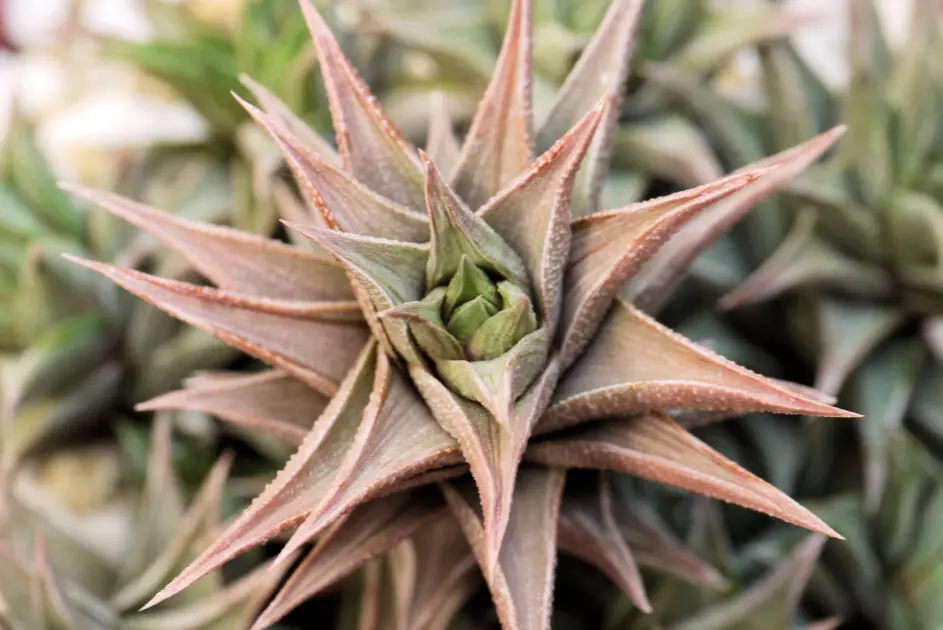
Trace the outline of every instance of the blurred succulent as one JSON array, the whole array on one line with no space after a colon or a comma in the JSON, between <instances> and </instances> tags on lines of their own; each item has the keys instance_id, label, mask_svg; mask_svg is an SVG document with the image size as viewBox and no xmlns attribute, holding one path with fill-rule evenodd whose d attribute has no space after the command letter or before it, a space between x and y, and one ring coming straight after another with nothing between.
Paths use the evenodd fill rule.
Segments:
<instances>
[{"instance_id":1,"label":"blurred succulent","mask_svg":"<svg viewBox=\"0 0 943 630\"><path fill-rule=\"evenodd\" d=\"M678 630L831 630L840 626L840 619L836 617L810 623L808 611L801 605L803 592L807 589L826 539L819 534L802 538L776 528L757 540L734 547L720 512L714 505L697 500L690 508L690 528L688 543L695 552L715 563L726 579L727 589L707 590L668 576L656 577L652 591L652 615L641 615L624 599L613 604L605 626L610 629L643 630L666 628Z\"/></svg>"},{"instance_id":2,"label":"blurred succulent","mask_svg":"<svg viewBox=\"0 0 943 630\"><path fill-rule=\"evenodd\" d=\"M831 94L813 79L814 74L785 42L760 49L768 106L761 129L771 150L832 124L838 116L848 121L850 140L830 159L795 182L787 192L796 217L791 231L765 263L720 303L727 308L741 307L788 294L794 343L819 360L816 387L829 395L843 394L867 418L857 425L862 445L867 504L873 511L880 504L887 480L890 435L901 430L911 408L909 427L938 445L943 429L936 407L943 355L943 211L940 182L943 130L936 117L943 93L940 4L933 0L915 1L910 34L900 51L888 50L872 2L849 2L851 80L846 94ZM812 458L824 472L836 455L825 424L813 423L818 449Z\"/></svg>"},{"instance_id":3,"label":"blurred succulent","mask_svg":"<svg viewBox=\"0 0 943 630\"><path fill-rule=\"evenodd\" d=\"M0 394L0 471L9 471L28 453L66 442L96 425L120 418L133 403L175 387L194 369L218 367L236 355L213 337L185 327L153 308L130 300L94 274L82 272L59 256L63 252L149 267L169 276L186 277L189 269L177 256L154 250L154 239L143 238L106 213L85 209L61 190L33 142L31 130L21 119L14 120L5 143L0 198L0 346L3 352ZM184 153L172 155L130 156L117 185L187 216L212 221L228 219L231 201L223 188L225 177L211 164L197 156Z\"/></svg>"},{"instance_id":4,"label":"blurred succulent","mask_svg":"<svg viewBox=\"0 0 943 630\"><path fill-rule=\"evenodd\" d=\"M888 474L886 498L877 511L872 513L867 510L864 493L859 490L835 496L816 505L815 511L827 519L848 539L841 545L829 546L825 550L818 595L834 609L846 615L857 615L878 627L893 630L939 627L943 620L943 611L939 596L943 574L943 556L937 521L943 508L943 470L938 461L913 436L896 434L889 438Z\"/></svg>"},{"instance_id":5,"label":"blurred succulent","mask_svg":"<svg viewBox=\"0 0 943 630\"><path fill-rule=\"evenodd\" d=\"M333 579L391 547L446 510L429 484L438 483L454 526L463 533L492 593L503 628L544 628L548 626L557 544L619 578L639 608L649 607L631 552L612 513L604 485L586 507L561 505L565 468L614 469L740 504L829 535L832 530L793 500L697 440L665 412L682 409L737 413L753 411L852 417L802 389L760 377L687 340L615 296L674 233L712 203L741 196L738 208L786 182L830 146L841 131L835 130L719 181L677 194L573 219L571 207L595 208L621 99L631 36L641 2L616 0L535 134L531 128L531 2L516 0L496 69L461 147L443 110L432 118L427 155L408 144L382 111L314 7L302 2L329 98L340 153L295 134L315 135L270 93L259 99L267 112L242 104L274 140L318 215L286 225L319 245L314 251L182 219L114 195L71 187L73 192L163 239L219 288L194 285L92 260L73 259L172 314L275 367L262 374L199 376L188 389L144 406L197 408L267 430L299 444L296 452L259 497L150 603L163 602L238 555L289 528L295 528L276 564L320 536L317 544L256 624L272 624ZM407 627L428 627L427 603L398 598L399 586L423 592L407 571L393 571L403 581L372 602L396 606ZM674 281L679 260L670 256L656 275L662 283ZM436 556L428 536L409 553ZM382 561L365 579L385 581Z\"/></svg>"},{"instance_id":6,"label":"blurred succulent","mask_svg":"<svg viewBox=\"0 0 943 630\"><path fill-rule=\"evenodd\" d=\"M218 528L224 491L231 457L225 455L216 462L188 508L172 456L171 421L167 418L155 422L146 481L138 499L130 540L116 561L106 559L74 538L71 532L46 519L12 495L4 497L0 517L0 626L13 630L153 630L168 628L179 630L236 630L249 627L258 611L279 581L279 574L264 564L234 580L224 581L220 571L214 572L185 596L148 612L136 612L177 568L184 565Z\"/></svg>"}]
</instances>

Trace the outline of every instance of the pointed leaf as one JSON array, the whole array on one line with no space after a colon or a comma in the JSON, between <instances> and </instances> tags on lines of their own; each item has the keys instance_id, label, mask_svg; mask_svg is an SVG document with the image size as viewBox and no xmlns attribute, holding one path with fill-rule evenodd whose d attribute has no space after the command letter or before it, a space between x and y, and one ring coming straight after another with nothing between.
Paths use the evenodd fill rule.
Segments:
<instances>
[{"instance_id":1,"label":"pointed leaf","mask_svg":"<svg viewBox=\"0 0 943 630\"><path fill-rule=\"evenodd\" d=\"M722 298L718 305L724 309L730 309L771 299L792 289L811 286L836 287L843 292L866 297L882 297L890 292L890 279L878 268L849 258L817 237L814 230L815 217L806 213L798 219L793 229L780 246L767 260L736 289Z\"/></svg>"},{"instance_id":2,"label":"pointed leaf","mask_svg":"<svg viewBox=\"0 0 943 630\"><path fill-rule=\"evenodd\" d=\"M608 170L608 162L621 105L623 91L628 72L635 27L643 2L639 0L617 0L611 3L602 22L563 84L551 109L539 129L536 143L538 152L546 151L571 127L602 98L607 95L613 100L602 120L585 165L579 175L573 192L574 216L596 211L603 181Z\"/></svg>"},{"instance_id":3,"label":"pointed leaf","mask_svg":"<svg viewBox=\"0 0 943 630\"><path fill-rule=\"evenodd\" d=\"M652 409L680 409L750 411L816 415L830 417L857 417L852 414L811 399L737 365L667 329L625 302L617 301L604 321L592 343L562 380L555 394L554 402L541 421L540 431L545 432L608 416L643 412Z\"/></svg>"},{"instance_id":4,"label":"pointed leaf","mask_svg":"<svg viewBox=\"0 0 943 630\"><path fill-rule=\"evenodd\" d=\"M450 317L455 309L457 307L475 299L480 296L489 304L495 307L499 306L499 297L496 287L487 274L474 264L469 257L463 255L456 272L448 284L442 312L445 317Z\"/></svg>"},{"instance_id":5,"label":"pointed leaf","mask_svg":"<svg viewBox=\"0 0 943 630\"><path fill-rule=\"evenodd\" d=\"M560 550L573 555L596 567L610 578L637 607L644 612L651 612L651 607L634 556L617 524L613 511L613 498L608 483L604 481L598 485L595 496L588 500L564 500L559 517L557 543Z\"/></svg>"},{"instance_id":6,"label":"pointed leaf","mask_svg":"<svg viewBox=\"0 0 943 630\"><path fill-rule=\"evenodd\" d=\"M397 318L389 318L379 324L371 314L381 312L404 303L420 299L424 292L425 265L428 258L428 246L349 234L336 231L300 226L292 226L301 234L313 240L333 254L355 279L356 285L364 294L358 296L375 336L383 340L387 334L394 348L409 361L418 362L421 358L410 337L407 324Z\"/></svg>"},{"instance_id":7,"label":"pointed leaf","mask_svg":"<svg viewBox=\"0 0 943 630\"><path fill-rule=\"evenodd\" d=\"M476 511L454 487L444 484L442 488L450 507L464 532L487 579L504 630L549 630L553 582L556 557L557 524L564 478L563 470L526 468L519 471L507 533L495 565L489 563L486 532Z\"/></svg>"},{"instance_id":8,"label":"pointed leaf","mask_svg":"<svg viewBox=\"0 0 943 630\"><path fill-rule=\"evenodd\" d=\"M497 310L484 296L478 296L455 309L449 321L448 329L461 343L467 343L486 321L496 314Z\"/></svg>"},{"instance_id":9,"label":"pointed leaf","mask_svg":"<svg viewBox=\"0 0 943 630\"><path fill-rule=\"evenodd\" d=\"M285 529L303 522L281 557L288 554L352 508L389 487L421 472L455 462L455 444L424 411L424 407L399 374L391 372L385 355L378 356L374 344L368 344L336 394L288 464L242 514L195 560L150 602L149 607L168 598L246 550L264 542Z\"/></svg>"},{"instance_id":10,"label":"pointed leaf","mask_svg":"<svg viewBox=\"0 0 943 630\"><path fill-rule=\"evenodd\" d=\"M253 628L266 628L281 620L286 614L327 587L345 577L376 556L386 553L402 540L409 537L429 523L442 518L445 514L443 507L429 500L427 496L413 491L375 500L357 508L328 530L298 567L255 623Z\"/></svg>"},{"instance_id":11,"label":"pointed leaf","mask_svg":"<svg viewBox=\"0 0 943 630\"><path fill-rule=\"evenodd\" d=\"M561 355L565 366L569 364L588 343L621 287L675 234L705 209L737 192L764 174L764 170L749 170L707 185L672 195L631 205L621 209L596 213L574 221L572 246L564 284L566 288L561 319L562 345Z\"/></svg>"},{"instance_id":12,"label":"pointed leaf","mask_svg":"<svg viewBox=\"0 0 943 630\"><path fill-rule=\"evenodd\" d=\"M496 560L508 521L518 466L532 428L540 414L545 409L559 373L556 363L551 363L541 377L513 407L505 423L500 423L483 407L454 393L432 374L419 365L410 365L410 374L435 419L459 444L464 458L469 464L480 498L486 535L485 547L492 565Z\"/></svg>"},{"instance_id":13,"label":"pointed leaf","mask_svg":"<svg viewBox=\"0 0 943 630\"><path fill-rule=\"evenodd\" d=\"M430 253L426 271L426 281L429 288L447 283L458 271L463 259L467 257L475 265L500 276L525 289L529 284L526 271L517 253L481 218L473 214L442 178L437 167L422 153L425 175L426 199L431 231Z\"/></svg>"},{"instance_id":14,"label":"pointed leaf","mask_svg":"<svg viewBox=\"0 0 943 630\"><path fill-rule=\"evenodd\" d=\"M299 446L328 403L329 398L303 382L275 369L255 374L205 375L187 382L185 389L167 393L137 406L138 410L151 411L180 409L203 412L244 427L267 434L291 446Z\"/></svg>"},{"instance_id":15,"label":"pointed leaf","mask_svg":"<svg viewBox=\"0 0 943 630\"><path fill-rule=\"evenodd\" d=\"M357 321L361 315L354 304L341 302L301 304L260 299L156 277L129 269L70 257L75 262L98 272L145 300L193 326L216 336L225 342L293 375L325 394L333 394L339 382L353 361L358 349L367 339L367 330Z\"/></svg>"},{"instance_id":16,"label":"pointed leaf","mask_svg":"<svg viewBox=\"0 0 943 630\"><path fill-rule=\"evenodd\" d=\"M445 327L441 318L442 307L446 294L446 287L437 287L421 300L408 302L379 313L380 319L393 318L407 322L414 339L428 357L434 360L459 360L464 358L464 352L461 344Z\"/></svg>"},{"instance_id":17,"label":"pointed leaf","mask_svg":"<svg viewBox=\"0 0 943 630\"><path fill-rule=\"evenodd\" d=\"M449 113L447 100L441 91L435 91L430 96L430 113L426 144L426 151L441 172L451 173L458 162L461 148L454 134L454 127Z\"/></svg>"},{"instance_id":18,"label":"pointed leaf","mask_svg":"<svg viewBox=\"0 0 943 630\"><path fill-rule=\"evenodd\" d=\"M273 119L237 97L239 101L256 122L272 137L300 185L301 190L320 212L330 227L355 234L414 242L426 241L430 230L424 217L413 209L407 208L375 192L334 165L323 159Z\"/></svg>"},{"instance_id":19,"label":"pointed leaf","mask_svg":"<svg viewBox=\"0 0 943 630\"><path fill-rule=\"evenodd\" d=\"M825 523L783 493L739 466L696 438L664 414L653 412L627 419L613 420L585 428L564 438L531 444L527 452L527 460L549 465L576 468L612 469L740 505L815 531L838 537Z\"/></svg>"},{"instance_id":20,"label":"pointed leaf","mask_svg":"<svg viewBox=\"0 0 943 630\"><path fill-rule=\"evenodd\" d=\"M452 182L457 193L473 209L478 209L528 167L533 157L532 73L531 62L532 38L532 0L514 0L512 6L503 44L491 81L479 105L465 139Z\"/></svg>"},{"instance_id":21,"label":"pointed leaf","mask_svg":"<svg viewBox=\"0 0 943 630\"><path fill-rule=\"evenodd\" d=\"M793 177L806 168L833 145L845 131L845 127L837 127L802 144L755 163L740 170L777 166L776 171L691 222L650 260L623 290L621 296L647 312L654 312L663 304L690 264L766 196L786 185Z\"/></svg>"},{"instance_id":22,"label":"pointed leaf","mask_svg":"<svg viewBox=\"0 0 943 630\"><path fill-rule=\"evenodd\" d=\"M535 330L537 326L536 317L529 298L520 291L509 304L505 299L505 308L487 320L473 333L468 342L466 348L469 358L474 361L481 361L495 359L509 351L515 346L517 342Z\"/></svg>"},{"instance_id":23,"label":"pointed leaf","mask_svg":"<svg viewBox=\"0 0 943 630\"><path fill-rule=\"evenodd\" d=\"M691 618L674 625L678 630L751 630L757 628L766 628L788 630L795 620L799 600L811 575L826 540L823 536L813 535L804 539L784 562L780 563L774 571L736 597L703 610Z\"/></svg>"},{"instance_id":24,"label":"pointed leaf","mask_svg":"<svg viewBox=\"0 0 943 630\"><path fill-rule=\"evenodd\" d=\"M537 291L538 312L541 324L554 331L559 313L563 276L570 247L570 201L574 177L600 121L612 105L608 100L604 100L578 122L567 134L545 153L522 175L488 202L479 212L480 216L500 234L523 259L525 267Z\"/></svg>"},{"instance_id":25,"label":"pointed leaf","mask_svg":"<svg viewBox=\"0 0 943 630\"><path fill-rule=\"evenodd\" d=\"M819 333L821 349L815 388L829 395L837 395L848 376L860 363L904 321L904 313L884 307L841 300L824 298L818 302Z\"/></svg>"},{"instance_id":26,"label":"pointed leaf","mask_svg":"<svg viewBox=\"0 0 943 630\"><path fill-rule=\"evenodd\" d=\"M309 301L337 301L353 299L353 294L342 268L328 258L305 252L276 241L244 233L231 228L193 222L123 198L113 194L69 184L62 187L75 196L97 205L157 237L181 254L196 270L222 288L274 299Z\"/></svg>"},{"instance_id":27,"label":"pointed leaf","mask_svg":"<svg viewBox=\"0 0 943 630\"><path fill-rule=\"evenodd\" d=\"M413 149L381 110L376 99L344 54L328 27L309 0L304 0L300 5L313 38L327 92L338 145L344 166L356 179L383 196L418 211L423 207L424 199L421 170Z\"/></svg>"},{"instance_id":28,"label":"pointed leaf","mask_svg":"<svg viewBox=\"0 0 943 630\"><path fill-rule=\"evenodd\" d=\"M329 143L318 133L296 115L289 106L268 89L248 76L242 74L239 79L251 92L261 107L273 121L299 139L302 145L332 166L338 166L342 163L340 157Z\"/></svg>"}]
</instances>

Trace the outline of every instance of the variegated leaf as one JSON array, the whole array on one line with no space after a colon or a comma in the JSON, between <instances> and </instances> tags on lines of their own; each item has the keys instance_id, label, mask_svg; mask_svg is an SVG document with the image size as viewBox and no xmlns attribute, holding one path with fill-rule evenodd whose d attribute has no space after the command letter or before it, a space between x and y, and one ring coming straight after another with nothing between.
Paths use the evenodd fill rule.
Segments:
<instances>
[{"instance_id":1,"label":"variegated leaf","mask_svg":"<svg viewBox=\"0 0 943 630\"><path fill-rule=\"evenodd\" d=\"M755 411L835 417L858 417L853 414L816 401L739 366L669 330L625 302L617 301L605 319L591 345L561 380L552 404L542 420L538 430L542 432L571 426L597 418L641 412L652 409L687 409L746 412Z\"/></svg>"},{"instance_id":2,"label":"variegated leaf","mask_svg":"<svg viewBox=\"0 0 943 630\"><path fill-rule=\"evenodd\" d=\"M532 111L532 0L514 0L501 52L489 85L479 105L465 139L452 181L453 187L472 209L476 210L527 168L531 163L534 145Z\"/></svg>"},{"instance_id":3,"label":"variegated leaf","mask_svg":"<svg viewBox=\"0 0 943 630\"><path fill-rule=\"evenodd\" d=\"M89 189L72 184L62 184L64 188L76 196L96 205L150 233L180 253L196 270L222 288L252 294L262 298L305 301L330 301L353 300L353 294L342 268L329 258L300 250L273 240L241 232L231 228L193 222L110 193Z\"/></svg>"},{"instance_id":4,"label":"variegated leaf","mask_svg":"<svg viewBox=\"0 0 943 630\"><path fill-rule=\"evenodd\" d=\"M500 234L522 258L530 278L537 291L538 311L542 324L554 331L559 313L564 271L570 248L570 201L574 177L595 132L611 105L609 100L605 99L589 112L565 135L536 161L527 171L489 201L479 212L480 216Z\"/></svg>"},{"instance_id":5,"label":"variegated leaf","mask_svg":"<svg viewBox=\"0 0 943 630\"><path fill-rule=\"evenodd\" d=\"M622 209L600 212L573 221L573 240L564 285L563 310L561 322L562 342L561 356L565 366L574 360L590 340L619 290L669 239L706 208L730 196L765 174L763 168L743 172L704 186L667 196L631 205Z\"/></svg>"},{"instance_id":6,"label":"variegated leaf","mask_svg":"<svg viewBox=\"0 0 943 630\"><path fill-rule=\"evenodd\" d=\"M413 242L422 242L428 239L429 231L428 223L421 214L375 192L332 164L323 159L270 117L237 97L239 101L258 124L272 137L292 171L302 190L332 228L361 235Z\"/></svg>"},{"instance_id":7,"label":"variegated leaf","mask_svg":"<svg viewBox=\"0 0 943 630\"><path fill-rule=\"evenodd\" d=\"M302 0L301 8L313 38L327 92L340 154L345 168L359 181L383 196L420 212L424 202L421 171L414 150L380 109L378 102L345 55L330 30L309 0Z\"/></svg>"},{"instance_id":8,"label":"variegated leaf","mask_svg":"<svg viewBox=\"0 0 943 630\"><path fill-rule=\"evenodd\" d=\"M840 537L817 517L771 485L758 478L696 438L664 414L651 412L627 419L612 420L585 428L560 439L532 443L527 452L527 460L553 466L615 470L738 504L814 531Z\"/></svg>"},{"instance_id":9,"label":"variegated leaf","mask_svg":"<svg viewBox=\"0 0 943 630\"><path fill-rule=\"evenodd\" d=\"M442 484L443 492L486 577L504 630L549 630L553 582L556 559L557 524L564 478L564 471L555 469L526 468L519 470L512 509L506 535L495 563L490 563L487 546L488 538L481 519L476 510L453 486Z\"/></svg>"},{"instance_id":10,"label":"variegated leaf","mask_svg":"<svg viewBox=\"0 0 943 630\"><path fill-rule=\"evenodd\" d=\"M642 0L617 0L612 2L594 36L567 77L537 134L536 146L538 151L546 151L571 127L602 98L607 95L612 99L589 151L589 156L574 185L571 205L574 217L595 211L608 167L609 156L621 106L624 85L627 77L635 27L643 2Z\"/></svg>"},{"instance_id":11,"label":"variegated leaf","mask_svg":"<svg viewBox=\"0 0 943 630\"><path fill-rule=\"evenodd\" d=\"M223 341L291 374L327 395L334 394L338 383L351 365L357 352L368 337L367 329L359 321L362 316L356 304L343 302L329 303L301 303L260 299L224 291L159 278L137 271L70 257L75 262L97 271L136 295L195 327L215 335Z\"/></svg>"},{"instance_id":12,"label":"variegated leaf","mask_svg":"<svg viewBox=\"0 0 943 630\"><path fill-rule=\"evenodd\" d=\"M276 370L254 374L235 373L229 374L206 374L189 380L184 389L165 394L137 406L137 410L150 411L181 409L203 412L243 427L269 435L290 446L299 446L329 402L329 398L300 380Z\"/></svg>"}]
</instances>

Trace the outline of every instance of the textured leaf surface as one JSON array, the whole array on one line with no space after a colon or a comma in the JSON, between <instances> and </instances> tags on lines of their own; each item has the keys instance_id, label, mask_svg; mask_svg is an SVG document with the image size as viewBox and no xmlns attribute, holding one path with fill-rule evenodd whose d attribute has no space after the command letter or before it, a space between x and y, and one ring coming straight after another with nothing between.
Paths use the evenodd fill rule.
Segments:
<instances>
[{"instance_id":1,"label":"textured leaf surface","mask_svg":"<svg viewBox=\"0 0 943 630\"><path fill-rule=\"evenodd\" d=\"M79 259L71 259L102 274L136 295L195 327L215 335L225 342L293 375L326 394L332 394L362 345L368 337L366 328L356 321L362 316L354 303L313 303L305 305L253 298L228 292L160 278L128 269Z\"/></svg>"},{"instance_id":2,"label":"textured leaf surface","mask_svg":"<svg viewBox=\"0 0 943 630\"><path fill-rule=\"evenodd\" d=\"M240 102L258 124L272 137L311 204L319 210L331 228L362 235L414 242L426 241L430 228L422 215L373 191L336 166L326 161L274 120L251 105L240 100Z\"/></svg>"},{"instance_id":3,"label":"textured leaf surface","mask_svg":"<svg viewBox=\"0 0 943 630\"><path fill-rule=\"evenodd\" d=\"M267 434L289 445L296 446L300 444L329 402L329 398L298 379L276 370L254 374L206 374L189 380L184 389L168 393L141 404L137 408L144 411L180 409L203 412L247 428Z\"/></svg>"},{"instance_id":4,"label":"textured leaf surface","mask_svg":"<svg viewBox=\"0 0 943 630\"><path fill-rule=\"evenodd\" d=\"M658 253L645 266L623 290L621 296L648 312L654 312L662 305L693 260L707 249L765 197L775 191L780 189L829 149L844 134L844 127L837 127L798 146L757 162L741 170L776 166L777 170L740 193L691 222Z\"/></svg>"},{"instance_id":5,"label":"textured leaf surface","mask_svg":"<svg viewBox=\"0 0 943 630\"><path fill-rule=\"evenodd\" d=\"M458 162L461 149L454 133L454 128L445 96L442 92L437 91L430 94L430 112L426 143L426 151L441 172L451 173Z\"/></svg>"},{"instance_id":6,"label":"textured leaf surface","mask_svg":"<svg viewBox=\"0 0 943 630\"><path fill-rule=\"evenodd\" d=\"M374 344L369 344L363 351L339 390L291 460L259 497L186 569L150 603L156 603L176 593L242 552L265 541L286 528L304 521L282 554L282 558L353 507L388 487L413 475L455 462L455 444L436 424L400 375L391 370L385 355L377 355Z\"/></svg>"},{"instance_id":7,"label":"textured leaf surface","mask_svg":"<svg viewBox=\"0 0 943 630\"><path fill-rule=\"evenodd\" d=\"M557 524L564 478L563 470L523 468L519 471L514 497L513 508L497 562L493 565L489 562L486 533L481 520L475 510L453 486L443 485L445 496L487 579L504 630L549 630L553 581L556 559Z\"/></svg>"},{"instance_id":8,"label":"textured leaf surface","mask_svg":"<svg viewBox=\"0 0 943 630\"><path fill-rule=\"evenodd\" d=\"M573 360L589 341L622 285L681 228L706 208L736 192L764 174L761 169L735 175L704 186L665 197L639 203L620 209L596 213L574 221L572 246L566 274L561 326L563 335L561 355L565 366Z\"/></svg>"},{"instance_id":9,"label":"textured leaf surface","mask_svg":"<svg viewBox=\"0 0 943 630\"><path fill-rule=\"evenodd\" d=\"M598 125L611 105L604 101L587 114L558 142L546 152L520 177L488 202L479 212L480 216L500 234L522 258L527 271L537 290L538 311L542 322L553 331L559 312L559 304L565 267L570 247L570 201L574 177Z\"/></svg>"},{"instance_id":10,"label":"textured leaf surface","mask_svg":"<svg viewBox=\"0 0 943 630\"><path fill-rule=\"evenodd\" d=\"M274 299L308 301L330 301L353 300L353 294L342 268L329 258L305 252L272 240L244 233L234 229L189 221L113 194L72 185L64 185L65 189L80 198L97 205L155 236L180 253L196 270L222 288Z\"/></svg>"},{"instance_id":11,"label":"textured leaf surface","mask_svg":"<svg viewBox=\"0 0 943 630\"><path fill-rule=\"evenodd\" d=\"M579 174L572 197L573 214L578 215L597 210L598 197L608 168L609 155L618 119L624 86L627 76L635 26L643 4L642 0L617 0L612 2L594 36L569 74L560 90L552 107L539 129L536 142L537 151L546 151L605 96L611 97L611 105L603 117L585 165Z\"/></svg>"},{"instance_id":12,"label":"textured leaf surface","mask_svg":"<svg viewBox=\"0 0 943 630\"><path fill-rule=\"evenodd\" d=\"M811 530L837 536L825 523L776 488L756 477L693 436L667 416L659 413L648 413L629 419L613 420L585 428L565 438L530 444L526 459L552 466L612 469L720 499L759 511Z\"/></svg>"},{"instance_id":13,"label":"textured leaf surface","mask_svg":"<svg viewBox=\"0 0 943 630\"><path fill-rule=\"evenodd\" d=\"M444 507L413 491L393 495L372 501L359 507L329 529L299 566L256 622L253 628L266 628L277 622L292 610L327 587L353 572L372 558L387 552L402 540L411 536L429 522L446 516Z\"/></svg>"},{"instance_id":14,"label":"textured leaf surface","mask_svg":"<svg viewBox=\"0 0 943 630\"><path fill-rule=\"evenodd\" d=\"M532 39L532 0L514 0L501 52L489 85L478 107L463 145L452 183L455 189L473 210L477 209L527 168L531 162L534 144L532 112L532 74L531 61Z\"/></svg>"},{"instance_id":15,"label":"textured leaf surface","mask_svg":"<svg viewBox=\"0 0 943 630\"><path fill-rule=\"evenodd\" d=\"M746 411L767 411L779 413L845 417L857 416L811 399L737 365L667 329L625 302L618 301L607 316L591 345L562 379L554 397L554 402L542 420L540 428L542 432L608 416L642 412L651 409L681 409Z\"/></svg>"},{"instance_id":16,"label":"textured leaf surface","mask_svg":"<svg viewBox=\"0 0 943 630\"><path fill-rule=\"evenodd\" d=\"M357 180L385 197L418 211L423 207L423 191L421 170L413 149L381 110L377 101L344 54L330 30L309 0L301 2L302 11L312 34L328 96L337 142L344 166Z\"/></svg>"}]
</instances>

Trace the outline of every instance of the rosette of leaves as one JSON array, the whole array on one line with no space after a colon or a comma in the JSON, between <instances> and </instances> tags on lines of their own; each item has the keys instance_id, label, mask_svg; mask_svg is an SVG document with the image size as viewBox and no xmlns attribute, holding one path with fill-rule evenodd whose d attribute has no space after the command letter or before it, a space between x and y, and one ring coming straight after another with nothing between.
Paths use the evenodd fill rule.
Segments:
<instances>
[{"instance_id":1,"label":"rosette of leaves","mask_svg":"<svg viewBox=\"0 0 943 630\"><path fill-rule=\"evenodd\" d=\"M815 512L830 520L846 538L845 545L826 547L815 591L820 598L842 614L861 618L876 627L893 629L938 627L943 620L943 610L939 601L940 585L943 578L943 553L936 524L943 506L941 490L942 470L938 461L918 440L907 434L896 434L890 437L886 499L875 513L868 510L865 493L860 489L835 495L815 505Z\"/></svg>"},{"instance_id":2,"label":"rosette of leaves","mask_svg":"<svg viewBox=\"0 0 943 630\"><path fill-rule=\"evenodd\" d=\"M531 66L532 5L528 0L515 1L496 70L461 146L442 111L432 121L426 153L408 144L383 112L314 7L302 2L329 97L339 151L302 140L292 130L303 125L283 107L244 105L276 143L318 215L287 226L318 244L315 251L184 220L104 192L72 190L162 238L219 288L194 285L90 260L73 259L174 315L275 367L261 374L202 376L189 389L148 403L145 408L193 407L280 435L299 444L295 453L265 491L150 603L165 601L229 560L292 527L277 564L314 539L319 540L257 623L264 628L336 579L416 533L413 555L441 556L419 529L438 515L463 534L492 593L503 628L547 628L557 545L613 574L642 610L649 607L633 556L604 492L583 507L562 500L566 468L613 469L731 501L829 535L832 530L800 505L693 437L665 412L682 409L734 412L759 411L852 417L789 385L762 378L679 336L615 296L674 233L712 203L738 195L751 199L784 183L835 142L838 129L712 184L678 194L574 219L572 205L595 208L621 97L631 36L640 2L615 1L536 132L532 131ZM377 604L399 606L396 618L408 627L431 627L422 612L455 595L445 578L432 585L433 604L419 598L424 570L402 575L404 591L384 591ZM665 283L675 279L666 262L657 277Z\"/></svg>"},{"instance_id":3,"label":"rosette of leaves","mask_svg":"<svg viewBox=\"0 0 943 630\"><path fill-rule=\"evenodd\" d=\"M133 403L176 387L192 370L219 367L236 354L212 337L184 327L157 310L128 299L96 275L78 270L59 256L63 252L153 268L169 276L186 277L189 269L177 256L155 249L155 239L142 237L106 213L87 209L61 190L33 141L30 126L16 117L5 144L0 199L0 343L2 347L2 379L0 383L0 469L11 470L24 455L43 448L61 445L97 424L122 418ZM221 173L210 163L189 154L157 156L130 155L116 185L127 191L164 204L183 215L215 222L233 216Z\"/></svg>"},{"instance_id":4,"label":"rosette of leaves","mask_svg":"<svg viewBox=\"0 0 943 630\"><path fill-rule=\"evenodd\" d=\"M761 49L768 102L763 128L770 146L786 145L791 139L826 127L839 116L848 121L850 140L826 162L792 184L787 194L796 216L792 230L773 254L741 286L723 298L722 306L733 309L784 295L789 295L791 328L797 345L819 361L816 387L829 395L843 394L867 419L858 424L868 505L876 510L885 491L891 435L907 427L936 444L942 434L939 414L935 412L943 346L941 307L943 209L939 184L943 131L935 115L943 97L943 68L937 62L941 52L940 5L932 1L917 1L908 38L899 51L888 49L872 2L849 2L851 81L845 94L831 94L813 79L813 73L786 43ZM821 464L843 456L825 447L813 458ZM836 442L819 433L814 443L824 446ZM812 426L820 432L830 428L818 423Z\"/></svg>"},{"instance_id":5,"label":"rosette of leaves","mask_svg":"<svg viewBox=\"0 0 943 630\"><path fill-rule=\"evenodd\" d=\"M178 630L234 630L248 628L281 576L264 563L234 580L225 581L219 570L210 575L185 596L147 612L138 612L138 608L159 589L168 576L189 560L220 526L221 508L231 457L225 454L213 466L188 507L172 456L171 421L166 418L155 422L146 479L138 501L136 515L127 546L117 562L102 557L52 521L46 519L12 495L5 496L0 511L0 625L11 630L157 630L167 628Z\"/></svg>"}]
</instances>

